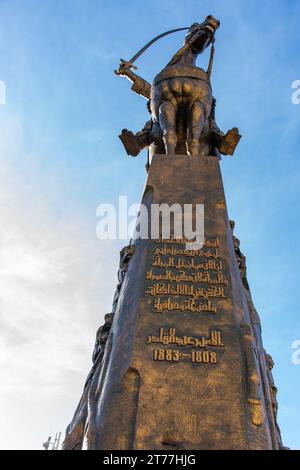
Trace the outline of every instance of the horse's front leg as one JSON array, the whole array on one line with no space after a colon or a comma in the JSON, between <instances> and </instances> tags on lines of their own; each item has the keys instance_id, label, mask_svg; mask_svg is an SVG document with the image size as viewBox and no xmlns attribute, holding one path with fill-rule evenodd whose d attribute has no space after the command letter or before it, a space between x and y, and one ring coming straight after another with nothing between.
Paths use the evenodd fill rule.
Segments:
<instances>
[{"instance_id":1,"label":"horse's front leg","mask_svg":"<svg viewBox=\"0 0 300 470\"><path fill-rule=\"evenodd\" d=\"M187 145L187 153L191 156L195 156L199 154L200 148L200 144L199 140L203 127L205 119L205 112L203 103L200 101L196 101L189 107L188 118L188 122Z\"/></svg>"},{"instance_id":2,"label":"horse's front leg","mask_svg":"<svg viewBox=\"0 0 300 470\"><path fill-rule=\"evenodd\" d=\"M159 107L159 122L161 130L162 131L166 154L171 155L175 154L175 150L177 142L176 125L176 109L173 103L169 101L163 101Z\"/></svg>"}]
</instances>

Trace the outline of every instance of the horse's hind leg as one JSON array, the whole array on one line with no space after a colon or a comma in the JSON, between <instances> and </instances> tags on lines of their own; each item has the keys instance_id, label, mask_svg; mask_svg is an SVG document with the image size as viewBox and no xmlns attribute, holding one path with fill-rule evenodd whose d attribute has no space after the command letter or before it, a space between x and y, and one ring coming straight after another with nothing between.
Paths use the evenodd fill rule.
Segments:
<instances>
[{"instance_id":1,"label":"horse's hind leg","mask_svg":"<svg viewBox=\"0 0 300 470\"><path fill-rule=\"evenodd\" d=\"M159 107L159 122L163 135L163 139L165 147L166 154L175 154L175 150L177 142L176 125L176 109L172 102L168 101L163 101Z\"/></svg>"},{"instance_id":2,"label":"horse's hind leg","mask_svg":"<svg viewBox=\"0 0 300 470\"><path fill-rule=\"evenodd\" d=\"M187 145L187 153L191 156L195 156L199 154L200 148L200 144L199 140L203 127L205 119L204 105L200 101L196 101L190 106L188 116L188 122Z\"/></svg>"}]
</instances>

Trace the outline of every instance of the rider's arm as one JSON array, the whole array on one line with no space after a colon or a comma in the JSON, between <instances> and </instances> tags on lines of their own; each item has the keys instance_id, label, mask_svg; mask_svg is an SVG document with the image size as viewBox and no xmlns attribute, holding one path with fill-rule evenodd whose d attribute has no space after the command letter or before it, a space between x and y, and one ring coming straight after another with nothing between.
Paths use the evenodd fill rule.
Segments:
<instances>
[{"instance_id":1,"label":"rider's arm","mask_svg":"<svg viewBox=\"0 0 300 470\"><path fill-rule=\"evenodd\" d=\"M125 76L132 82L132 86L131 89L138 94L143 96L147 99L150 99L151 89L151 84L136 74L130 69L126 67L120 67L120 68L116 73L119 75Z\"/></svg>"}]
</instances>

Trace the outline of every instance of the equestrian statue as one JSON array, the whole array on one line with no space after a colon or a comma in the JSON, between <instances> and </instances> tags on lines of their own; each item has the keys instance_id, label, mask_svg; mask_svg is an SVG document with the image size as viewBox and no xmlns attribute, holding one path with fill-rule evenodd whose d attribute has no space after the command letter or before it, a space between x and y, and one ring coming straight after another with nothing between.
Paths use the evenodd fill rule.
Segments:
<instances>
[{"instance_id":1,"label":"equestrian statue","mask_svg":"<svg viewBox=\"0 0 300 470\"><path fill-rule=\"evenodd\" d=\"M212 94L210 79L214 54L215 33L221 23L210 14L203 23L195 23L189 28L180 28L166 32L156 37L145 46L129 61L121 60L119 68L114 72L118 75L125 76L132 82L132 90L148 100L147 106L151 116L142 130L135 134L123 128L120 138L128 154L136 157L142 149L146 147L150 148L150 162L152 153L163 153L167 155L186 154L191 157L195 157L201 154L208 155L232 155L238 143L240 136L237 128L233 128L225 135L218 127L215 121L215 107L216 101ZM132 71L137 68L133 63L153 42L168 34L182 30L188 30L183 45L174 55L168 63L154 79L152 85ZM211 50L209 63L207 71L196 66L196 58L211 44Z\"/></svg>"}]
</instances>

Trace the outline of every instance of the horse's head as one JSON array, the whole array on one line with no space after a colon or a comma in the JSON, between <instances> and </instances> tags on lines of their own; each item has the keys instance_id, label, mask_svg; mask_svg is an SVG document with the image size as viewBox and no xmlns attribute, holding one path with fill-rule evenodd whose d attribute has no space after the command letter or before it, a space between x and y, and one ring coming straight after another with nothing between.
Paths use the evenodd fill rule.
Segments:
<instances>
[{"instance_id":1,"label":"horse's head","mask_svg":"<svg viewBox=\"0 0 300 470\"><path fill-rule=\"evenodd\" d=\"M208 29L209 30L214 34L216 30L217 29L218 29L220 25L220 21L216 19L213 15L208 15L205 20L202 24L203 27Z\"/></svg>"},{"instance_id":2,"label":"horse's head","mask_svg":"<svg viewBox=\"0 0 300 470\"><path fill-rule=\"evenodd\" d=\"M210 14L202 23L196 23L192 24L185 37L185 43L190 40L192 43L192 47L195 52L199 53L203 52L203 51L214 38L215 31L220 27L220 21ZM193 37L195 39L193 42Z\"/></svg>"}]
</instances>

